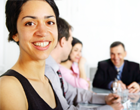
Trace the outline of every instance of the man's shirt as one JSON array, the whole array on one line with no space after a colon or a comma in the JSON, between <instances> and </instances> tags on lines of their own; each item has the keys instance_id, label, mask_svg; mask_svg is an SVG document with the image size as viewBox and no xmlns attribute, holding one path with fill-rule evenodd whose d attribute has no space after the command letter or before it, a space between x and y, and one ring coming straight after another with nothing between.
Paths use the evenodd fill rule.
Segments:
<instances>
[{"instance_id":1,"label":"man's shirt","mask_svg":"<svg viewBox=\"0 0 140 110\"><path fill-rule=\"evenodd\" d=\"M115 65L115 68L116 70L119 69L119 74L118 72L119 79L117 80L121 80L122 70L123 72L124 62L121 67L117 68ZM114 78L114 81L111 81L108 86L109 89L111 89L111 87L112 83L116 80ZM116 76L116 78L117 78L117 77Z\"/></svg>"}]
</instances>

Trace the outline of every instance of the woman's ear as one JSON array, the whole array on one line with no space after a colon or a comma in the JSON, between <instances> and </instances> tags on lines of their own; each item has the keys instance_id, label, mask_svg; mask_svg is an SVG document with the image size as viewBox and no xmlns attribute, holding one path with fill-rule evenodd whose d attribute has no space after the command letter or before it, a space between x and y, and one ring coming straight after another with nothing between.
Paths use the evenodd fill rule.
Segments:
<instances>
[{"instance_id":1,"label":"woman's ear","mask_svg":"<svg viewBox=\"0 0 140 110\"><path fill-rule=\"evenodd\" d=\"M16 34L14 35L12 36L14 37L12 37L15 42L18 42L19 40L18 35Z\"/></svg>"}]
</instances>

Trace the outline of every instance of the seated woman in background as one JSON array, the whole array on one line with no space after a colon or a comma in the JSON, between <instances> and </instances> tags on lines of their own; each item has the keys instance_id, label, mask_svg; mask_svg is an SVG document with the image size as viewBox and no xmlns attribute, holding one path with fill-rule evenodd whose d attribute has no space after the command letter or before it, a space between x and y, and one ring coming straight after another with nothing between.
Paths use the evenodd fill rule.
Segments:
<instances>
[{"instance_id":1,"label":"seated woman in background","mask_svg":"<svg viewBox=\"0 0 140 110\"><path fill-rule=\"evenodd\" d=\"M9 33L9 41L12 41L16 42L19 46L20 52L19 57L17 61L13 67L3 74L0 78L0 110L62 110L62 108L58 98L52 87L50 82L48 78L44 75L45 67L45 62L46 58L50 55L51 51L53 50L57 43L58 36L57 23L59 16L58 8L53 0L8 0L6 4L6 25L8 29Z\"/></svg>"},{"instance_id":2,"label":"seated woman in background","mask_svg":"<svg viewBox=\"0 0 140 110\"><path fill-rule=\"evenodd\" d=\"M72 85L72 86L85 89L88 90L89 86L89 81L87 79L85 71L85 62L86 62L85 58L83 58L81 54L82 48L83 45L81 41L80 41L76 38L73 37L72 45L72 49L70 54L68 60L64 61L62 61L60 66L60 70L62 74L62 75L66 81Z\"/></svg>"}]
</instances>

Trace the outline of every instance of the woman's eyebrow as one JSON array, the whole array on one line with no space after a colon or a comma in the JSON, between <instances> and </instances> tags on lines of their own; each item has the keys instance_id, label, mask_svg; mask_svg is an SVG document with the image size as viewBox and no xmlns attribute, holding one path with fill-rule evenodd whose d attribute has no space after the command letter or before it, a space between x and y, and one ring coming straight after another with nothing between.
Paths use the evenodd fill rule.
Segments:
<instances>
[{"instance_id":1,"label":"woman's eyebrow","mask_svg":"<svg viewBox=\"0 0 140 110\"><path fill-rule=\"evenodd\" d=\"M47 18L56 17L53 15L49 15L51 16L46 16L43 18L49 19Z\"/></svg>"},{"instance_id":2,"label":"woman's eyebrow","mask_svg":"<svg viewBox=\"0 0 140 110\"><path fill-rule=\"evenodd\" d=\"M26 16L21 19L23 20L25 18L29 18L36 19L38 18L34 16ZM47 19L55 16L53 15L49 15L51 16L46 16L43 18Z\"/></svg>"},{"instance_id":3,"label":"woman's eyebrow","mask_svg":"<svg viewBox=\"0 0 140 110\"><path fill-rule=\"evenodd\" d=\"M38 19L36 18L38 17L32 16L26 16L22 18L22 20L26 18Z\"/></svg>"}]
</instances>

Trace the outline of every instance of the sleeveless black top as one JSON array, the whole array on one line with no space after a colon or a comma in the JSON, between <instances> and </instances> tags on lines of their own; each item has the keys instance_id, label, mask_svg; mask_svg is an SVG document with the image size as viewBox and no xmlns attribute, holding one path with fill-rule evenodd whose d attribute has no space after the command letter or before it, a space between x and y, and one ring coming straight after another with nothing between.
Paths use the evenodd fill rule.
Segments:
<instances>
[{"instance_id":1,"label":"sleeveless black top","mask_svg":"<svg viewBox=\"0 0 140 110\"><path fill-rule=\"evenodd\" d=\"M34 89L30 83L24 76L13 70L8 70L8 71L1 76L1 77L4 76L13 76L17 78L20 82L24 90L28 103L28 110L63 110L59 100L54 90L53 91L55 96L56 104L56 108L52 109L38 94ZM49 80L49 82L53 90L53 88L51 84Z\"/></svg>"}]
</instances>

